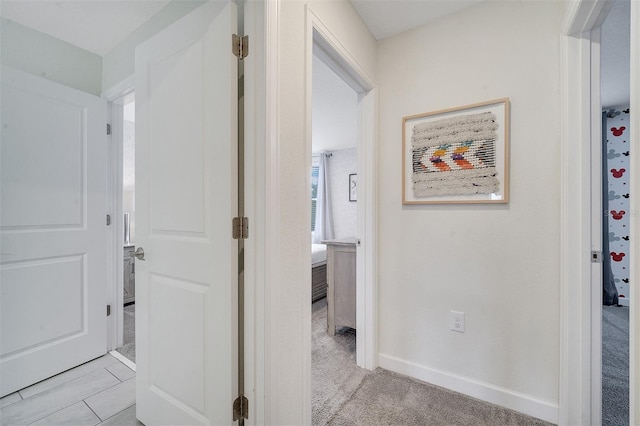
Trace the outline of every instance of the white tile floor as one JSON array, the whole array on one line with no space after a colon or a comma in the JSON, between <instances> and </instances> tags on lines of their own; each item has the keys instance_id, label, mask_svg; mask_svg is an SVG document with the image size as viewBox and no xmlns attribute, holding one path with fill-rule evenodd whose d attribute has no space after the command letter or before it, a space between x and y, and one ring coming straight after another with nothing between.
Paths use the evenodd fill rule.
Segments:
<instances>
[{"instance_id":1,"label":"white tile floor","mask_svg":"<svg viewBox=\"0 0 640 426\"><path fill-rule=\"evenodd\" d=\"M110 425L127 426L143 425L135 418L135 372L107 353L102 357L6 396L0 399L0 422L2 426L50 425L81 426Z\"/></svg>"}]
</instances>

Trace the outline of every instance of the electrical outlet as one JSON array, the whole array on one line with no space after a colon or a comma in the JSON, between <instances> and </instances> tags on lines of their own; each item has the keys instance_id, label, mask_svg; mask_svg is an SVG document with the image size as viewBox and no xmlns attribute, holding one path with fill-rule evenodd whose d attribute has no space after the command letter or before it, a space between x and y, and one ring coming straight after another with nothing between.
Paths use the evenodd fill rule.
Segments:
<instances>
[{"instance_id":1,"label":"electrical outlet","mask_svg":"<svg viewBox=\"0 0 640 426\"><path fill-rule=\"evenodd\" d=\"M458 332L464 333L465 329L465 316L464 312L450 311L450 330Z\"/></svg>"}]
</instances>

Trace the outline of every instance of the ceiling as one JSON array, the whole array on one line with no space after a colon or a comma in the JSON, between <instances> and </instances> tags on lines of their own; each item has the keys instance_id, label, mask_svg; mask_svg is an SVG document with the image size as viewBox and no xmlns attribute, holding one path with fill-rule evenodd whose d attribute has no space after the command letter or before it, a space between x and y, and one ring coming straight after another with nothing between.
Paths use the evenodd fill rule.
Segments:
<instances>
[{"instance_id":1,"label":"ceiling","mask_svg":"<svg viewBox=\"0 0 640 426\"><path fill-rule=\"evenodd\" d=\"M60 39L103 57L145 22L169 4L171 0L0 0L0 15L13 21ZM487 0L350 0L375 38L379 40L398 34ZM629 102L629 0L617 0L603 26L603 69L603 106L617 106ZM178 0L183 1L202 1L198 0Z\"/></svg>"},{"instance_id":2,"label":"ceiling","mask_svg":"<svg viewBox=\"0 0 640 426\"><path fill-rule=\"evenodd\" d=\"M627 106L630 102L630 0L616 0L610 12L602 26L601 45L601 102L604 107Z\"/></svg>"},{"instance_id":3,"label":"ceiling","mask_svg":"<svg viewBox=\"0 0 640 426\"><path fill-rule=\"evenodd\" d=\"M331 151L356 147L358 138L357 126L358 120L358 95L350 86L319 58L313 55L312 103L312 153Z\"/></svg>"},{"instance_id":4,"label":"ceiling","mask_svg":"<svg viewBox=\"0 0 640 426\"><path fill-rule=\"evenodd\" d=\"M168 4L169 0L1 0L0 14L4 17L62 40L98 55L103 56L110 51L146 21ZM395 0L391 1L377 0L351 0L353 4L376 39L382 39L416 27L485 0Z\"/></svg>"},{"instance_id":5,"label":"ceiling","mask_svg":"<svg viewBox=\"0 0 640 426\"><path fill-rule=\"evenodd\" d=\"M168 4L171 0L62 0L58 1L44 0L1 0L0 15L13 21L57 38L100 56L104 56L139 27Z\"/></svg>"},{"instance_id":6,"label":"ceiling","mask_svg":"<svg viewBox=\"0 0 640 426\"><path fill-rule=\"evenodd\" d=\"M395 0L391 1L377 0L351 0L351 2L375 38L380 40L417 27L429 22L482 2L486 0Z\"/></svg>"}]
</instances>

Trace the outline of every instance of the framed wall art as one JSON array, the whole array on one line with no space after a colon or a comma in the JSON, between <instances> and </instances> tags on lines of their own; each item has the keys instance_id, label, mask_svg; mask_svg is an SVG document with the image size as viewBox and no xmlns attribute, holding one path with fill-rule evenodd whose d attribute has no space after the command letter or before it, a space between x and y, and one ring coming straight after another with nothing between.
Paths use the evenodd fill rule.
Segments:
<instances>
[{"instance_id":1,"label":"framed wall art","mask_svg":"<svg viewBox=\"0 0 640 426\"><path fill-rule=\"evenodd\" d=\"M471 105L403 117L403 185L402 192L403 204L491 203L508 203L509 195L509 99L505 98Z\"/></svg>"},{"instance_id":2,"label":"framed wall art","mask_svg":"<svg viewBox=\"0 0 640 426\"><path fill-rule=\"evenodd\" d=\"M352 202L356 202L357 200L357 174L349 174L349 201Z\"/></svg>"}]
</instances>

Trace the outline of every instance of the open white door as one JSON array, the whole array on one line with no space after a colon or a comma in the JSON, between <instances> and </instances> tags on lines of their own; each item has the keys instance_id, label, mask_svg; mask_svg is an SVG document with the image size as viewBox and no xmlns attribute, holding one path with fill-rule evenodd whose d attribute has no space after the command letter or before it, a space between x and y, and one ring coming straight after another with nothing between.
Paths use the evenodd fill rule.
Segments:
<instances>
[{"instance_id":1,"label":"open white door","mask_svg":"<svg viewBox=\"0 0 640 426\"><path fill-rule=\"evenodd\" d=\"M107 240L106 207L106 101L91 95L8 68L2 68L1 127L0 290L0 397L90 360L106 353L106 257Z\"/></svg>"},{"instance_id":2,"label":"open white door","mask_svg":"<svg viewBox=\"0 0 640 426\"><path fill-rule=\"evenodd\" d=\"M232 405L236 389L237 315L237 242L233 240L231 223L237 208L237 58L232 54L231 41L236 25L236 6L232 2L208 2L149 40L136 49L136 243L144 252L144 261L136 261L136 310L137 418L145 424L232 424Z\"/></svg>"}]
</instances>

